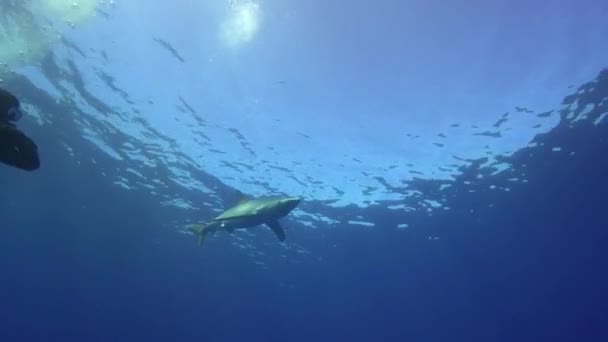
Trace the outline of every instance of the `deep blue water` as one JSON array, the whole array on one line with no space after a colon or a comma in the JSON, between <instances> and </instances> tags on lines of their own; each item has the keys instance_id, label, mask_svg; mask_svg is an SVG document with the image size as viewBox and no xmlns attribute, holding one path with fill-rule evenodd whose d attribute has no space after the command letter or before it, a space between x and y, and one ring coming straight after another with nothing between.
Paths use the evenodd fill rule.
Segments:
<instances>
[{"instance_id":1,"label":"deep blue water","mask_svg":"<svg viewBox=\"0 0 608 342\"><path fill-rule=\"evenodd\" d=\"M119 18L135 18L142 3L126 2L115 11L107 6L98 11L98 26L78 27L16 73L5 73L0 62L1 85L18 94L29 113L18 125L39 144L42 168L31 174L0 164L0 341L608 341L608 181L608 73L601 44L606 4L590 1L580 4L564 0L561 6L546 8L544 2L514 5L500 2L450 7L441 2L381 2L371 11L368 2L353 1L347 12L340 3L264 3L268 19L276 12L289 14L267 22L260 39L234 55L213 52L213 39L201 33L200 43L215 60L203 63L185 32L195 28L167 24L166 31L151 31L158 15L191 23L187 6L176 6L176 14L155 6L141 7L140 35L111 36ZM183 234L183 224L210 219L222 205L235 202L238 191L303 196L299 210L283 220L288 240L280 245L265 228L249 234L218 234L197 248L194 236ZM16 2L6 2L0 29L12 13L30 14ZM154 51L143 62L131 54L130 45ZM566 97L549 103L567 84L589 74L594 75L568 88ZM214 10L208 11L201 25L218 22ZM363 34L356 29L362 17L372 27ZM491 114L507 105L510 114ZM147 79L145 72L163 66ZM390 33L403 32L397 42ZM479 30L473 21L493 32ZM452 177L439 177L442 169Z\"/></svg>"},{"instance_id":2,"label":"deep blue water","mask_svg":"<svg viewBox=\"0 0 608 342\"><path fill-rule=\"evenodd\" d=\"M109 186L93 169L75 165L58 150L52 132L36 131L43 154L44 177L2 169L3 219L0 245L2 305L0 311L0 335L4 341L122 341L145 340L368 341L439 340L474 341L602 340L607 337L607 257L606 202L608 165L607 152L608 125L582 121L570 127L565 118L557 128L535 139L545 143L544 148L524 148L510 158L515 173L525 168L529 183L512 185L511 192L491 193L481 180L466 187L461 181L480 170L470 167L457 182L448 199L453 211L432 217L413 215L419 226L407 234L381 228L353 229L344 224L325 232L323 241L290 228L291 238L306 241L323 256L324 262L303 262L293 265L283 264L264 272L252 267L248 259L232 251L194 249L194 243L157 224L171 217L180 219L181 211L161 206L146 195ZM594 98L579 101L598 101L608 95L608 73L604 72L595 86ZM370 209L368 214L380 222L394 220ZM339 215L361 214L345 207ZM294 287L279 287L279 280L293 283ZM591 118L605 110L605 104L591 113ZM554 153L552 145L573 153ZM432 182L420 181L419 187L433 187ZM428 240L429 232L442 238L435 241ZM507 184L506 175L494 183ZM329 248L333 242L341 248Z\"/></svg>"}]
</instances>

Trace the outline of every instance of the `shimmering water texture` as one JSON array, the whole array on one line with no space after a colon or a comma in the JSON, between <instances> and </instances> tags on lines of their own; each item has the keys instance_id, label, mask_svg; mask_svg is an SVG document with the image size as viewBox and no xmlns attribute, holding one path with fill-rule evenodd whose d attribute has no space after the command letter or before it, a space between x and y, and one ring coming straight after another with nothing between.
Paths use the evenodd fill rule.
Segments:
<instances>
[{"instance_id":1,"label":"shimmering water texture","mask_svg":"<svg viewBox=\"0 0 608 342\"><path fill-rule=\"evenodd\" d=\"M608 9L602 1L505 0L462 2L416 0L342 1L312 0L120 1L0 0L0 86L20 97L23 115L17 126L39 145L41 168L29 174L0 164L0 260L3 276L0 287L0 340L87 341L448 341L509 341L606 340L581 336L597 334L608 325L595 308L605 301L605 207L608 130Z\"/></svg>"}]
</instances>

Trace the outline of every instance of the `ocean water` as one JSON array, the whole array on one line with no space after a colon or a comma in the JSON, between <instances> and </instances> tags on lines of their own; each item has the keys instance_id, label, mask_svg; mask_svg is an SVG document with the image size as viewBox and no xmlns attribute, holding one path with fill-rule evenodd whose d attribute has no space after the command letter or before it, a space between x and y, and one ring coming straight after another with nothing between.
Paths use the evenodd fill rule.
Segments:
<instances>
[{"instance_id":1,"label":"ocean water","mask_svg":"<svg viewBox=\"0 0 608 342\"><path fill-rule=\"evenodd\" d=\"M0 164L0 341L604 341L608 339L608 214L608 48L608 3L601 1L476 1L461 3L410 0L348 1L92 1L1 1L0 10L0 86L20 96L26 113L18 126L38 143L42 167L31 173ZM288 239L280 244L267 227L213 235L200 247L184 225L207 221L238 200L238 190L253 198L274 195L302 197L299 207L282 220Z\"/></svg>"}]
</instances>

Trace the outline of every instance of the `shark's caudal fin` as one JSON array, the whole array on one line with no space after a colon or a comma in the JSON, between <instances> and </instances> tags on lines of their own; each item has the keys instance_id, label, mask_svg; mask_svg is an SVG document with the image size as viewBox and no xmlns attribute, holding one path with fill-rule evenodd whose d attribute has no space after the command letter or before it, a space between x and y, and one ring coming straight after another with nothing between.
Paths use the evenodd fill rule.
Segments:
<instances>
[{"instance_id":1,"label":"shark's caudal fin","mask_svg":"<svg viewBox=\"0 0 608 342\"><path fill-rule=\"evenodd\" d=\"M286 238L284 229L282 227L278 221L274 220L275 221L270 221L265 223L275 234L279 240L279 241L284 242Z\"/></svg>"},{"instance_id":2,"label":"shark's caudal fin","mask_svg":"<svg viewBox=\"0 0 608 342\"><path fill-rule=\"evenodd\" d=\"M197 242L198 246L201 246L204 241L205 235L206 235L205 228L208 226L201 224L191 224L187 226L188 230L194 234L197 238Z\"/></svg>"}]
</instances>

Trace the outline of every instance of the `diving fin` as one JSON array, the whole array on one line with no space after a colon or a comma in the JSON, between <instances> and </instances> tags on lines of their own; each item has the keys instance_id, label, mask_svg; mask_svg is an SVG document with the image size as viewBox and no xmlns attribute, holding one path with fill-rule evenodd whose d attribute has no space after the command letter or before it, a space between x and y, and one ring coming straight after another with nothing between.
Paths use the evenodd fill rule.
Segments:
<instances>
[{"instance_id":1,"label":"diving fin","mask_svg":"<svg viewBox=\"0 0 608 342\"><path fill-rule=\"evenodd\" d=\"M286 238L284 230L280 224L277 220L273 220L275 221L270 221L265 223L275 234L279 240L280 242L284 242Z\"/></svg>"},{"instance_id":2,"label":"diving fin","mask_svg":"<svg viewBox=\"0 0 608 342\"><path fill-rule=\"evenodd\" d=\"M191 224L187 226L188 230L194 234L197 238L197 242L198 246L201 246L204 241L205 235L206 235L205 231L206 225L198 224Z\"/></svg>"}]
</instances>

